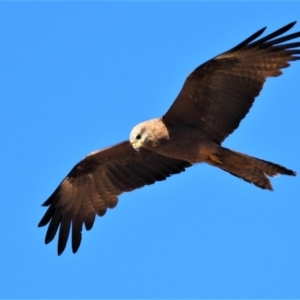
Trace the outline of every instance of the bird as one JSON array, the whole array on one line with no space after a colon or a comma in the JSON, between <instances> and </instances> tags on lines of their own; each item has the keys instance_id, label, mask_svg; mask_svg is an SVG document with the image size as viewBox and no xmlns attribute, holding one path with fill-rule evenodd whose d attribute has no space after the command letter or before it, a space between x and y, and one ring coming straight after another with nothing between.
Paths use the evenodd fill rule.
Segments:
<instances>
[{"instance_id":1,"label":"bird","mask_svg":"<svg viewBox=\"0 0 300 300\"><path fill-rule=\"evenodd\" d=\"M223 147L222 142L236 129L249 111L268 77L276 77L283 73L281 69L290 66L290 62L300 60L300 42L289 42L300 37L300 31L284 36L297 22L293 22L261 38L266 27L256 32L233 48L211 59L199 66L187 77L179 94L169 109L162 117L149 120L136 125L131 131L129 139L113 146L90 153L84 159L77 163L50 196L42 205L48 207L37 227L48 226L45 238L45 244L51 242L58 232L57 254L61 255L65 249L70 234L73 254L77 252L81 243L83 223L87 231L93 227L96 216L103 216L109 208L113 208L117 205L119 195L166 179L171 176L183 172L188 168L199 163L205 163L223 170L262 189L273 190L269 177L281 174L295 176L296 172L278 164L257 158Z\"/></svg>"}]
</instances>

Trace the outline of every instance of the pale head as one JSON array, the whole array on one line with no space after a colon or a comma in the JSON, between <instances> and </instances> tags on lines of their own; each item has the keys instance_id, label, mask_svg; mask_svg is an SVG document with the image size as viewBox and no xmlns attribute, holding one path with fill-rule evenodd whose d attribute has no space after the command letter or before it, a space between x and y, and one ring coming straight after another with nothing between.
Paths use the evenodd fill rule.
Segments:
<instances>
[{"instance_id":1,"label":"pale head","mask_svg":"<svg viewBox=\"0 0 300 300\"><path fill-rule=\"evenodd\" d=\"M150 131L147 127L147 122L149 121L146 121L135 126L132 130L130 134L130 142L134 149L137 150L145 145L145 143L147 143L149 136L151 136L152 135L151 130Z\"/></svg>"},{"instance_id":2,"label":"pale head","mask_svg":"<svg viewBox=\"0 0 300 300\"><path fill-rule=\"evenodd\" d=\"M134 127L130 134L130 142L133 147L135 150L139 150L139 148L144 147L150 149L160 144L161 138L166 138L166 134L168 136L167 130L161 119L151 119L153 120L146 121L139 124Z\"/></svg>"}]
</instances>

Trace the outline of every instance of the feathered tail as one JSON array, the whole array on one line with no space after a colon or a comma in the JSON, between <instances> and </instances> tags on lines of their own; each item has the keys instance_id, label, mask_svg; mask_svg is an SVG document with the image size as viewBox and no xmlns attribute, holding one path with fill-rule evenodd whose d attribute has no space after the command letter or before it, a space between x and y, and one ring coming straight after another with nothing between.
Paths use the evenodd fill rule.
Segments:
<instances>
[{"instance_id":1,"label":"feathered tail","mask_svg":"<svg viewBox=\"0 0 300 300\"><path fill-rule=\"evenodd\" d=\"M225 171L229 172L231 174L255 185L263 189L273 190L271 183L267 176L271 176L272 177L281 174L293 176L296 176L296 172L288 169L280 165L253 157L221 147L221 162L218 166Z\"/></svg>"}]
</instances>

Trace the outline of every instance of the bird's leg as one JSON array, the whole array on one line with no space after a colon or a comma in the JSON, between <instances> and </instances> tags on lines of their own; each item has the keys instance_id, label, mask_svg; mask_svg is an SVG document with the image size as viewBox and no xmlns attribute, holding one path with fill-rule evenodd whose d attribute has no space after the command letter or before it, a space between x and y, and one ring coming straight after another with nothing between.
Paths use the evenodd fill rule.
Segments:
<instances>
[{"instance_id":1,"label":"bird's leg","mask_svg":"<svg viewBox=\"0 0 300 300\"><path fill-rule=\"evenodd\" d=\"M223 158L222 147L219 145L209 140L205 139L206 140L203 139L199 148L198 157L199 161L203 161L213 166L215 166L220 167L223 163Z\"/></svg>"},{"instance_id":2,"label":"bird's leg","mask_svg":"<svg viewBox=\"0 0 300 300\"><path fill-rule=\"evenodd\" d=\"M206 162L214 166L219 166L223 164L223 161L221 156L215 153L209 153L207 158Z\"/></svg>"}]
</instances>

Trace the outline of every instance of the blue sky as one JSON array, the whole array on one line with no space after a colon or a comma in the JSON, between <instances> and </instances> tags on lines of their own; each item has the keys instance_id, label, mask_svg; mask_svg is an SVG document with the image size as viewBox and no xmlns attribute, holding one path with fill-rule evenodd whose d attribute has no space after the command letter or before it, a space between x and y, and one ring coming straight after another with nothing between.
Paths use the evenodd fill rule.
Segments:
<instances>
[{"instance_id":1,"label":"blue sky","mask_svg":"<svg viewBox=\"0 0 300 300\"><path fill-rule=\"evenodd\" d=\"M300 2L279 2L44 2L0 2L0 91L1 111L0 126L1 138L0 225L1 298L17 297L80 298L234 298L300 298L300 191L299 176L295 178L284 176L272 179L275 192L261 190L218 169L205 165L198 165L165 181L121 196L117 207L96 221L92 230L83 232L83 240L77 255L72 255L70 243L61 257L56 254L57 241L44 245L45 228L36 227L45 210L41 205L75 164L90 152L128 139L132 127L142 121L163 115L177 95L187 75L201 63L231 48L265 25L269 33L288 23L299 19ZM300 106L300 62L295 62L281 77L269 79L251 111L235 133L224 142L226 147L277 163L300 172L299 150ZM300 30L299 22L291 32Z\"/></svg>"}]
</instances>

